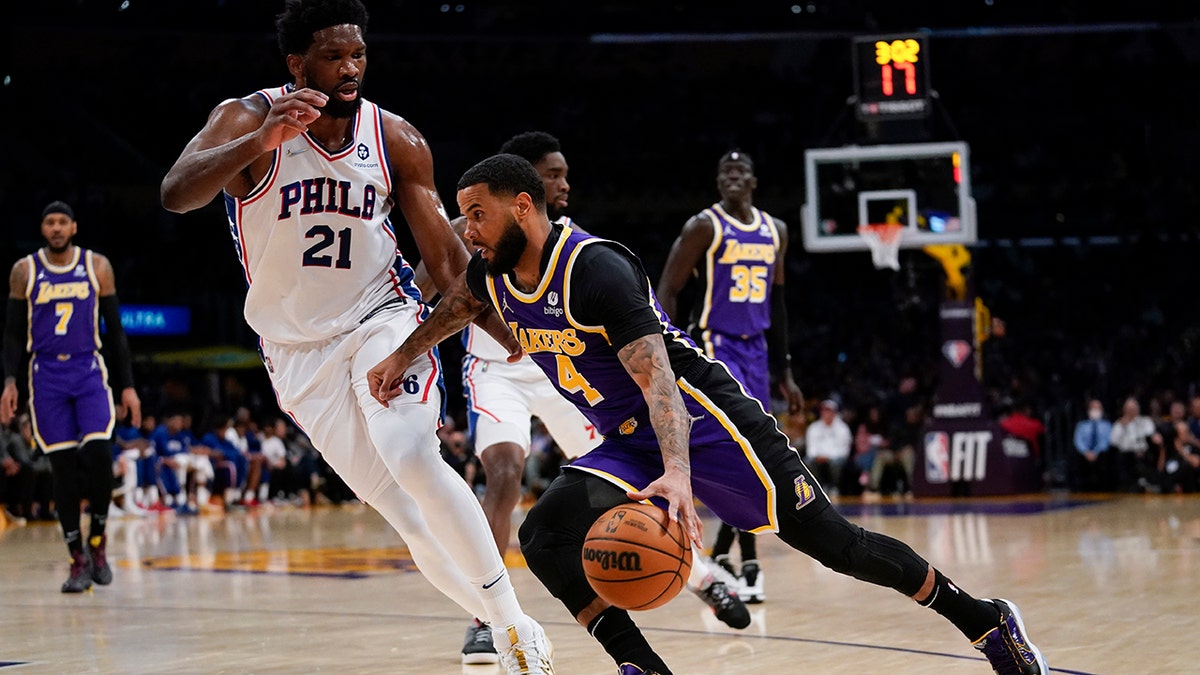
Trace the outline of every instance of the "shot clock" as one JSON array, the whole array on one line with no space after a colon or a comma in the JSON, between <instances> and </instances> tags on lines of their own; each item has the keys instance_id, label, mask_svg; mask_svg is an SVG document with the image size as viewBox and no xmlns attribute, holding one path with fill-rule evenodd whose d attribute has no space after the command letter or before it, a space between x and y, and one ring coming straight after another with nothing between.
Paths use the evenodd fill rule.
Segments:
<instances>
[{"instance_id":1,"label":"shot clock","mask_svg":"<svg viewBox=\"0 0 1200 675\"><path fill-rule=\"evenodd\" d=\"M924 118L931 111L928 63L929 59L926 38L922 33L855 37L853 43L853 56L855 74L856 116L863 121Z\"/></svg>"}]
</instances>

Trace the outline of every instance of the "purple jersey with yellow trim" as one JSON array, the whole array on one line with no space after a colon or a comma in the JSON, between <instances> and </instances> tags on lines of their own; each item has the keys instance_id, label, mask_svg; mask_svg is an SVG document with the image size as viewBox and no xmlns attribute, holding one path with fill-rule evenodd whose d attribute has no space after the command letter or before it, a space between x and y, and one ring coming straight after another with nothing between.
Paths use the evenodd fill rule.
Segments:
<instances>
[{"instance_id":1,"label":"purple jersey with yellow trim","mask_svg":"<svg viewBox=\"0 0 1200 675\"><path fill-rule=\"evenodd\" d=\"M493 303L528 355L547 375L565 397L575 404L603 435L619 433L628 425L635 424L645 405L641 390L628 374L611 345L603 327L584 325L571 316L569 280L573 263L581 250L587 245L620 245L565 227L551 253L549 263L541 281L533 293L524 293L515 288L507 276L487 276L487 287ZM651 292L651 303L662 324L668 343L677 342L680 347L699 353L698 348L688 335L670 325ZM627 256L634 256L622 247Z\"/></svg>"},{"instance_id":2,"label":"purple jersey with yellow trim","mask_svg":"<svg viewBox=\"0 0 1200 675\"><path fill-rule=\"evenodd\" d=\"M566 467L589 472L625 489L641 489L663 474L662 455L644 394L623 365L602 327L582 324L571 313L572 268L581 250L591 246L610 246L636 263L636 257L618 244L565 228L553 245L541 283L529 294L514 288L507 276L486 276L486 287L491 301L527 353L557 387L604 435L604 442ZM659 319L667 352L685 405L693 421L689 440L694 494L724 521L750 531L777 530L775 486L768 473L784 456L795 453L760 404L745 395L724 364L706 359L691 338L670 323L656 301L648 278L643 274L647 295Z\"/></svg>"},{"instance_id":3,"label":"purple jersey with yellow trim","mask_svg":"<svg viewBox=\"0 0 1200 675\"><path fill-rule=\"evenodd\" d=\"M735 335L751 335L765 331L771 324L770 299L779 244L778 232L774 220L766 213L751 206L753 217L750 223L743 223L726 212L719 203L701 212L713 222L713 239L706 251L702 279L704 285L695 328Z\"/></svg>"},{"instance_id":4,"label":"purple jersey with yellow trim","mask_svg":"<svg viewBox=\"0 0 1200 675\"><path fill-rule=\"evenodd\" d=\"M65 355L91 353L100 347L98 311L99 283L95 274L92 251L75 246L73 259L65 265L57 266L50 263L42 249L29 257L30 273L27 291L29 313L27 350L34 355L61 354Z\"/></svg>"},{"instance_id":5,"label":"purple jersey with yellow trim","mask_svg":"<svg viewBox=\"0 0 1200 675\"><path fill-rule=\"evenodd\" d=\"M71 262L61 266L50 264L42 249L29 257L30 279L26 289L28 300L28 332L27 349L33 354L30 363L30 406L34 438L45 452L51 452L110 437L114 423L114 410L104 362L99 352L99 283L95 273L93 252L76 246Z\"/></svg>"}]
</instances>

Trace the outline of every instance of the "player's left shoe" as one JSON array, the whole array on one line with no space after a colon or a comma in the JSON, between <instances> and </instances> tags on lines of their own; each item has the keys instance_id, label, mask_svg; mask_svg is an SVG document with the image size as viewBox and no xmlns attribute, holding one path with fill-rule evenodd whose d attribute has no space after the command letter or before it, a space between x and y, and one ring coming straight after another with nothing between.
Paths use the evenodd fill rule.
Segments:
<instances>
[{"instance_id":1,"label":"player's left shoe","mask_svg":"<svg viewBox=\"0 0 1200 675\"><path fill-rule=\"evenodd\" d=\"M462 651L462 663L466 665L487 664L495 664L499 662L499 656L493 642L493 634L490 626L474 618L466 631Z\"/></svg>"},{"instance_id":2,"label":"player's left shoe","mask_svg":"<svg viewBox=\"0 0 1200 675\"><path fill-rule=\"evenodd\" d=\"M90 589L93 584L91 576L91 561L84 550L72 555L72 562L68 579L63 584L61 589L62 593L81 593Z\"/></svg>"},{"instance_id":3,"label":"player's left shoe","mask_svg":"<svg viewBox=\"0 0 1200 675\"><path fill-rule=\"evenodd\" d=\"M974 643L975 648L985 655L997 675L1043 675L1049 672L1046 662L1040 651L1028 638L1026 629L1017 606L1012 602L1002 599L988 599L1000 612L1000 624Z\"/></svg>"},{"instance_id":4,"label":"player's left shoe","mask_svg":"<svg viewBox=\"0 0 1200 675\"><path fill-rule=\"evenodd\" d=\"M553 647L541 626L530 617L524 616L515 623L502 628L493 626L492 630L494 643L500 655L500 662L507 675L554 675L553 660Z\"/></svg>"},{"instance_id":5,"label":"player's left shoe","mask_svg":"<svg viewBox=\"0 0 1200 675\"><path fill-rule=\"evenodd\" d=\"M91 562L91 577L93 582L99 585L107 585L111 583L113 579L112 571L107 561L106 554L106 534L105 536L93 537L89 542L88 551Z\"/></svg>"},{"instance_id":6,"label":"player's left shoe","mask_svg":"<svg viewBox=\"0 0 1200 675\"><path fill-rule=\"evenodd\" d=\"M695 594L711 608L718 619L729 626L736 629L745 629L751 622L749 611L735 590L722 581L714 581L704 590L692 590Z\"/></svg>"}]
</instances>

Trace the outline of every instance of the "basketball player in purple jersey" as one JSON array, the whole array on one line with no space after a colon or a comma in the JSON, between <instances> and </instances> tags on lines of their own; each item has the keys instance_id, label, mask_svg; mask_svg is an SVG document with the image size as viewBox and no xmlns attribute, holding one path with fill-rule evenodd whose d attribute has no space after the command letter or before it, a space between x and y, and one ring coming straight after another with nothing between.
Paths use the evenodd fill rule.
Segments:
<instances>
[{"instance_id":1,"label":"basketball player in purple jersey","mask_svg":"<svg viewBox=\"0 0 1200 675\"><path fill-rule=\"evenodd\" d=\"M735 149L719 159L716 184L721 200L689 219L671 248L656 290L662 306L672 321L681 322L677 300L685 285L694 279L701 288L687 328L708 356L726 364L734 378L770 412L772 383L787 403L789 415L800 412L804 400L791 372L784 282L788 234L786 224L753 206L752 201L757 182L751 157ZM715 563L736 575L728 556L736 534L741 552L742 600L753 603L764 601L763 577L757 557L755 535L722 523L711 553Z\"/></svg>"},{"instance_id":2,"label":"basketball player in purple jersey","mask_svg":"<svg viewBox=\"0 0 1200 675\"><path fill-rule=\"evenodd\" d=\"M701 522L693 504L693 493L726 523L751 532L775 532L785 542L839 573L901 592L945 617L983 652L997 673L1046 673L1045 659L1029 640L1016 605L1004 600L981 600L969 596L901 541L852 525L839 514L760 402L748 396L723 363L707 357L691 338L668 321L637 258L619 244L583 234L547 219L543 183L528 162L514 155L496 155L469 169L458 182L457 202L468 220L467 236L479 251L430 316L401 346L367 373L372 395L385 405L398 400L406 373L428 348L456 332L487 307L497 309L530 356L604 435L603 443L565 468L530 511L518 535L531 571L609 653L623 675L670 672L625 611L607 605L594 593L582 569L581 550L586 531L608 508L649 499L680 521L692 542L700 542Z\"/></svg>"},{"instance_id":3,"label":"basketball player in purple jersey","mask_svg":"<svg viewBox=\"0 0 1200 675\"><path fill-rule=\"evenodd\" d=\"M500 658L509 673L552 673L551 648L540 625L523 612L475 494L440 456L436 430L443 410L437 352L428 350L404 387L404 397L386 409L369 396L365 372L419 324L427 313L406 262L397 249L391 214L398 206L437 287L446 289L462 271L469 256L451 228L434 184L432 158L426 139L409 122L361 97L365 67L367 11L359 0L288 0L276 23L280 47L293 82L220 103L162 181L163 207L181 214L204 206L221 193L247 283L244 317L261 339L261 351L280 405L308 435L316 448L361 499L376 508L403 537L418 567L435 586L471 614L489 619ZM483 319L516 358L521 350L494 314Z\"/></svg>"},{"instance_id":4,"label":"basketball player in purple jersey","mask_svg":"<svg viewBox=\"0 0 1200 675\"><path fill-rule=\"evenodd\" d=\"M463 331L463 381L471 439L478 451L488 481L482 504L502 556L508 548L513 513L519 501L525 461L530 450L532 416L540 418L568 460L574 460L599 444L601 438L594 425L563 397L528 356L510 364L502 347L472 324ZM570 192L569 167L558 139L545 131L529 131L512 136L501 147L499 152L515 154L531 162L545 186L548 218L580 232L585 230L566 215ZM723 580L697 549L687 587L710 607L717 619L740 630L750 625L750 614L735 589L736 579ZM463 647L464 663L483 663L486 655L482 634L488 628L476 618L467 629ZM450 224L461 237L466 229L466 217L458 216ZM421 264L416 272L418 281L427 276Z\"/></svg>"},{"instance_id":5,"label":"basketball player in purple jersey","mask_svg":"<svg viewBox=\"0 0 1200 675\"><path fill-rule=\"evenodd\" d=\"M29 351L29 401L34 439L50 460L57 515L72 559L68 578L62 587L62 593L77 593L112 582L112 572L106 558L106 520L111 500L113 481L111 438L116 420L108 369L101 353L100 318L105 322L114 369L111 378L134 426L140 425L140 400L134 388L129 347L122 327L112 265L105 256L72 244L78 228L71 206L58 200L44 207L40 231L48 244L18 261L12 267L4 344L5 384L0 399L0 424L7 424L16 412L18 395L16 377L24 353ZM85 543L81 535L81 499L87 499L90 513L89 534Z\"/></svg>"}]
</instances>

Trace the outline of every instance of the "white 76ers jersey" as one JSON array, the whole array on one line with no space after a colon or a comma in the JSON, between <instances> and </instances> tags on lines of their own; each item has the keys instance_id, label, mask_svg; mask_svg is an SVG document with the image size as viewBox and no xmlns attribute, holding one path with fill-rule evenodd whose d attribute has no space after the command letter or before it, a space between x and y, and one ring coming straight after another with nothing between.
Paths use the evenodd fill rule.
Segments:
<instances>
[{"instance_id":1,"label":"white 76ers jersey","mask_svg":"<svg viewBox=\"0 0 1200 675\"><path fill-rule=\"evenodd\" d=\"M225 195L226 208L235 244L248 284L244 313L249 326L267 341L289 344L323 340L351 331L374 310L387 303L419 300L419 294L411 284L411 271L398 252L390 218L392 188L380 109L365 99L354 120L354 137L348 145L332 153L305 133L283 144L275 153L269 172L244 199ZM255 92L269 103L289 90L283 87Z\"/></svg>"}]
</instances>

